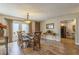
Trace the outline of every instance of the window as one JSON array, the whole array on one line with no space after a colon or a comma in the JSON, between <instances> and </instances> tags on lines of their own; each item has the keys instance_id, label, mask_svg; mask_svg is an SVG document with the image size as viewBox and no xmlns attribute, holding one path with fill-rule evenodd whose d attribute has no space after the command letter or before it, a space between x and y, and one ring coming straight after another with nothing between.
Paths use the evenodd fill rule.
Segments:
<instances>
[{"instance_id":1,"label":"window","mask_svg":"<svg viewBox=\"0 0 79 59\"><path fill-rule=\"evenodd\" d=\"M27 24L22 24L22 31L25 31L27 34L29 31L29 25Z\"/></svg>"},{"instance_id":2,"label":"window","mask_svg":"<svg viewBox=\"0 0 79 59\"><path fill-rule=\"evenodd\" d=\"M19 31L19 25L20 27L19 23L13 23L13 36L12 41L16 41L18 38L17 31Z\"/></svg>"},{"instance_id":3,"label":"window","mask_svg":"<svg viewBox=\"0 0 79 59\"><path fill-rule=\"evenodd\" d=\"M15 32L19 31L19 24L17 23L13 23L13 32Z\"/></svg>"}]
</instances>

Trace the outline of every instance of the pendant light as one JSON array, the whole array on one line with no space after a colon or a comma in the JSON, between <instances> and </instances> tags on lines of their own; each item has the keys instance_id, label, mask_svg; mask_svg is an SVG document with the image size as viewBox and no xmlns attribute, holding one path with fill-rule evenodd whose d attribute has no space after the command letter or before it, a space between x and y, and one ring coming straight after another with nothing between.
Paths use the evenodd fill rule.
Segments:
<instances>
[{"instance_id":1,"label":"pendant light","mask_svg":"<svg viewBox=\"0 0 79 59\"><path fill-rule=\"evenodd\" d=\"M27 20L26 18L25 23L29 24L30 23L32 22L29 20L29 13L27 13Z\"/></svg>"}]
</instances>

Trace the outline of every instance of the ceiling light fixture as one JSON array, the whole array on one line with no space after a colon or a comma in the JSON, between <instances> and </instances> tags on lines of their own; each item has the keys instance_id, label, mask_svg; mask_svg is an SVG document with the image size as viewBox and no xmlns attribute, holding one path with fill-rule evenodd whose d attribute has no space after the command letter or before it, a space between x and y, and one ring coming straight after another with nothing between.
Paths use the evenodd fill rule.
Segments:
<instances>
[{"instance_id":1,"label":"ceiling light fixture","mask_svg":"<svg viewBox=\"0 0 79 59\"><path fill-rule=\"evenodd\" d=\"M28 24L32 22L29 20L29 13L27 13L27 20L26 18L25 23L29 23Z\"/></svg>"}]
</instances>

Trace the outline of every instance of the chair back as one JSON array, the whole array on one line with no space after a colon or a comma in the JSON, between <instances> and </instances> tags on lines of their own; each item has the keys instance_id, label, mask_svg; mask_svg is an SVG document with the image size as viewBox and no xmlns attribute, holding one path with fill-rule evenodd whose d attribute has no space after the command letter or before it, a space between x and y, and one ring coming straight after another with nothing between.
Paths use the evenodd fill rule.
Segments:
<instances>
[{"instance_id":1,"label":"chair back","mask_svg":"<svg viewBox=\"0 0 79 59\"><path fill-rule=\"evenodd\" d=\"M41 32L36 32L34 33L33 44L33 50L41 49L40 48L40 42L41 36Z\"/></svg>"},{"instance_id":2,"label":"chair back","mask_svg":"<svg viewBox=\"0 0 79 59\"><path fill-rule=\"evenodd\" d=\"M35 32L34 35L34 39L36 40L40 40L41 36L41 32Z\"/></svg>"},{"instance_id":3,"label":"chair back","mask_svg":"<svg viewBox=\"0 0 79 59\"><path fill-rule=\"evenodd\" d=\"M17 32L18 38L20 40L24 39L22 37L22 33L21 32Z\"/></svg>"}]
</instances>

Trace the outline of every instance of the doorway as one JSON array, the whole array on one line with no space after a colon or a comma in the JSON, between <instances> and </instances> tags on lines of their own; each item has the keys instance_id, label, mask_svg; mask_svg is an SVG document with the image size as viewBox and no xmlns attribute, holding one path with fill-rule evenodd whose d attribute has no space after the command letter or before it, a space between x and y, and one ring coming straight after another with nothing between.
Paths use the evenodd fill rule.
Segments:
<instances>
[{"instance_id":1,"label":"doorway","mask_svg":"<svg viewBox=\"0 0 79 59\"><path fill-rule=\"evenodd\" d=\"M66 26L61 26L61 36L62 38L66 38Z\"/></svg>"},{"instance_id":2,"label":"doorway","mask_svg":"<svg viewBox=\"0 0 79 59\"><path fill-rule=\"evenodd\" d=\"M65 21L61 21L61 23L59 24L61 24L60 28L62 29L60 29L61 35L61 42L74 43L75 45L75 35L76 31L75 33L76 20L63 20Z\"/></svg>"}]
</instances>

